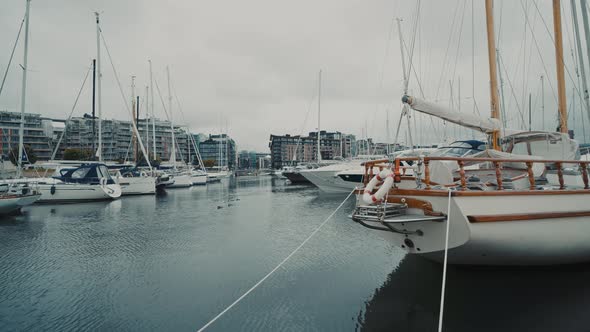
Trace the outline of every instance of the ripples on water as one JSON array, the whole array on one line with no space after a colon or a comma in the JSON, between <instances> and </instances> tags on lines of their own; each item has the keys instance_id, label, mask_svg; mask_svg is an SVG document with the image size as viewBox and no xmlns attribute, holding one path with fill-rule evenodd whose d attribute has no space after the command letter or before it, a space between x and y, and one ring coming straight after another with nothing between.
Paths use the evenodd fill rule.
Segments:
<instances>
[{"instance_id":1,"label":"ripples on water","mask_svg":"<svg viewBox=\"0 0 590 332\"><path fill-rule=\"evenodd\" d=\"M65 205L45 205L29 207L22 216L0 221L0 330L159 330L194 331L231 303L276 265L296 247L338 206L342 198L320 197L315 188L303 186L285 186L283 182L267 178L242 178L208 186L169 190L166 195L126 197L116 201ZM211 331L250 330L350 330L355 328L358 312L395 265L391 247L373 233L351 222L347 216L353 204L352 199L304 248L270 278L211 327Z\"/></svg>"},{"instance_id":2,"label":"ripples on water","mask_svg":"<svg viewBox=\"0 0 590 332\"><path fill-rule=\"evenodd\" d=\"M236 299L292 251L340 204L342 197L319 196L315 188L304 186L287 186L280 180L246 177L207 186L170 190L165 195L128 197L112 202L27 207L24 215L0 221L0 331L25 330L120 330L143 331L150 330L195 331ZM319 233L270 278L212 326L210 331L433 331L437 328L441 277L441 266L416 257L405 257L375 233L350 221L347 216L353 205L352 198ZM544 269L449 268L444 331L585 331L590 326L587 311L590 306L590 265Z\"/></svg>"}]
</instances>

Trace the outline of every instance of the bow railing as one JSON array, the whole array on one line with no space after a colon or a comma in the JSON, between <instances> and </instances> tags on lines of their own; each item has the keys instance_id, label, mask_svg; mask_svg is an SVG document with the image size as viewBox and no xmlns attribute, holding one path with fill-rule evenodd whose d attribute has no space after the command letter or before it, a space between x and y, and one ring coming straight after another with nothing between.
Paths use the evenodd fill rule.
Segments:
<instances>
[{"instance_id":1,"label":"bow railing","mask_svg":"<svg viewBox=\"0 0 590 332\"><path fill-rule=\"evenodd\" d=\"M530 190L536 190L536 182L534 172L534 164L543 164L543 172L545 175L549 167L556 172L560 191L566 188L564 173L564 165L568 165L570 169L573 167L574 171L578 171L583 183L583 189L590 189L588 173L588 165L590 161L578 160L564 160L530 159L493 158L479 157L475 158L465 157L460 157L426 156L424 157L403 157L392 159L384 159L368 161L362 164L365 166L364 183L366 185L374 175L374 168L381 170L385 168L390 168L393 170L395 183L401 182L402 178L408 176L407 171L409 169L416 170L423 167L423 178L421 177L422 169L418 175L420 181L424 183L426 189L430 189L434 185L443 185L447 187L455 186L463 189L467 189L467 172L465 168L468 165L488 163L493 167L492 169L495 173L496 189L500 190L504 189L503 183L504 165L509 163L513 164L518 163L524 166L518 170L523 171L528 178ZM457 167L455 171L458 171L458 183L447 184L435 183L431 180L431 174L430 163L433 161L442 161L455 162ZM415 162L418 166L404 166L402 162ZM411 178L416 180L416 174L412 173Z\"/></svg>"}]
</instances>

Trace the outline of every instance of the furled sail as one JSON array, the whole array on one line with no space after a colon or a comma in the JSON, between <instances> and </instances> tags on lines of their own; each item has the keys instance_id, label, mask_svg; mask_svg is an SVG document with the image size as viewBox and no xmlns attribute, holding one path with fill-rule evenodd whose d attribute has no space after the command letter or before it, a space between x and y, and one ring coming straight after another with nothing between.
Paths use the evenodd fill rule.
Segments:
<instances>
[{"instance_id":1,"label":"furled sail","mask_svg":"<svg viewBox=\"0 0 590 332\"><path fill-rule=\"evenodd\" d=\"M449 122L488 134L501 129L501 122L497 119L483 117L471 114L456 112L420 99L406 95L403 95L402 102L409 105L414 110L440 118Z\"/></svg>"}]
</instances>

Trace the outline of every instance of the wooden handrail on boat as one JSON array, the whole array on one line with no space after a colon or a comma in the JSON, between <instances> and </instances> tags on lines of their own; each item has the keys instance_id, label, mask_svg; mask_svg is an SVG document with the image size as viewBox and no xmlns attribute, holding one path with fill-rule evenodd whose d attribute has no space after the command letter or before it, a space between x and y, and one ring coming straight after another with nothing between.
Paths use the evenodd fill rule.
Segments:
<instances>
[{"instance_id":1,"label":"wooden handrail on boat","mask_svg":"<svg viewBox=\"0 0 590 332\"><path fill-rule=\"evenodd\" d=\"M425 179L426 189L430 189L431 182L430 179L429 159L425 159L424 161L425 171L424 169Z\"/></svg>"},{"instance_id":2,"label":"wooden handrail on boat","mask_svg":"<svg viewBox=\"0 0 590 332\"><path fill-rule=\"evenodd\" d=\"M582 174L584 186L584 189L589 189L589 183L587 169L587 164L585 163L581 163L580 166Z\"/></svg>"},{"instance_id":3,"label":"wooden handrail on boat","mask_svg":"<svg viewBox=\"0 0 590 332\"><path fill-rule=\"evenodd\" d=\"M467 189L465 175L464 165L464 161L460 160L458 162L459 167L459 171L461 187L463 190Z\"/></svg>"},{"instance_id":4,"label":"wooden handrail on boat","mask_svg":"<svg viewBox=\"0 0 590 332\"><path fill-rule=\"evenodd\" d=\"M529 181L529 189L534 190L536 186L534 177L533 166L535 163L544 164L554 164L556 168L560 191L566 189L563 168L563 164L574 164L578 165L584 185L584 189L590 189L590 183L588 173L588 165L590 161L578 160L515 159L503 158L469 157L450 157L434 156L430 157L406 157L396 158L393 162L393 167L389 165L383 165L383 163L392 161L384 159L364 162L365 170L364 184L366 185L374 175L373 167L378 166L381 171L385 167L392 167L395 181L398 184L406 173L407 166L401 166L403 161L423 161L424 169L424 179L425 189L431 189L432 181L431 183L430 161L453 161L457 162L460 180L459 185L462 190L467 189L467 183L465 167L466 163L479 163L488 162L494 165L494 169L496 178L497 190L501 190L504 188L502 171L504 163L524 163L526 166L526 171Z\"/></svg>"},{"instance_id":5,"label":"wooden handrail on boat","mask_svg":"<svg viewBox=\"0 0 590 332\"><path fill-rule=\"evenodd\" d=\"M560 189L564 189L565 187L564 183L563 174L562 163L560 162L556 162L556 164Z\"/></svg>"},{"instance_id":6,"label":"wooden handrail on boat","mask_svg":"<svg viewBox=\"0 0 590 332\"><path fill-rule=\"evenodd\" d=\"M498 190L502 190L502 174L500 166L500 162L494 161L493 163L494 165L496 177L497 184L497 188Z\"/></svg>"},{"instance_id":7,"label":"wooden handrail on boat","mask_svg":"<svg viewBox=\"0 0 590 332\"><path fill-rule=\"evenodd\" d=\"M535 181L534 177L533 168L532 170L533 163L529 161L530 162L526 162L527 167L527 171L529 182L530 187L529 188L530 190L534 190L535 188Z\"/></svg>"}]
</instances>

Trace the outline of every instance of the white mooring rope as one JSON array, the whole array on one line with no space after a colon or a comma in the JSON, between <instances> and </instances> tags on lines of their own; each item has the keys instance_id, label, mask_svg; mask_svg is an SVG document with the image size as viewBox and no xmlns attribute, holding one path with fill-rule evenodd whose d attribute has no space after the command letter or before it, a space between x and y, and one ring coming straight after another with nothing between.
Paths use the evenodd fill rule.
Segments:
<instances>
[{"instance_id":1,"label":"white mooring rope","mask_svg":"<svg viewBox=\"0 0 590 332\"><path fill-rule=\"evenodd\" d=\"M446 276L447 268L448 252L449 232L451 205L451 191L449 187L448 194L448 200L447 215L446 226L445 243L444 256L443 271L441 293L440 308L438 330L440 332L442 332L442 327L444 311L445 290L446 286Z\"/></svg>"},{"instance_id":2,"label":"white mooring rope","mask_svg":"<svg viewBox=\"0 0 590 332\"><path fill-rule=\"evenodd\" d=\"M221 317L228 311L237 304L260 285L286 262L297 252L319 231L334 215L344 204L350 197L354 192L356 188L348 194L348 195L340 204L319 226L297 247L285 258L274 268L255 284L242 295L222 311L207 323L200 328L197 332L201 332L206 329Z\"/></svg>"}]
</instances>

